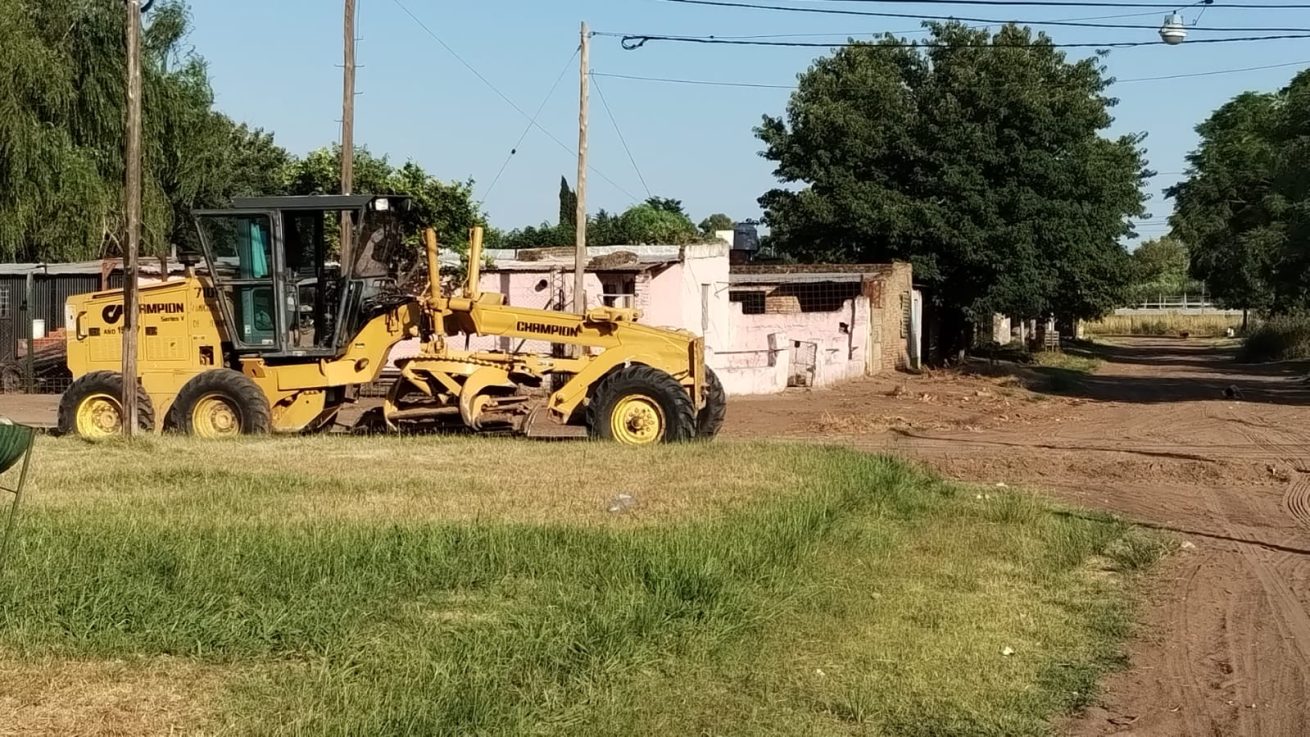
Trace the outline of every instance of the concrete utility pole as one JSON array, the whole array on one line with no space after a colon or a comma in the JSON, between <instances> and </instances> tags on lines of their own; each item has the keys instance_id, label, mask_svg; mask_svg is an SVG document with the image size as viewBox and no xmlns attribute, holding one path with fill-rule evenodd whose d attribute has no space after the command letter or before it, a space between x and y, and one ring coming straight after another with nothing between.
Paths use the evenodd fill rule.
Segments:
<instances>
[{"instance_id":1,"label":"concrete utility pole","mask_svg":"<svg viewBox=\"0 0 1310 737\"><path fill-rule=\"evenodd\" d=\"M578 156L576 187L575 270L574 291L574 306L577 313L585 315L586 309L585 286L585 269L587 262L586 231L587 227L586 190L588 124L589 106L589 33L587 24L584 20L581 24L580 78Z\"/></svg>"},{"instance_id":2,"label":"concrete utility pole","mask_svg":"<svg viewBox=\"0 0 1310 737\"><path fill-rule=\"evenodd\" d=\"M344 0L344 61L343 84L343 112L341 134L341 194L346 195L353 193L353 139L355 84L356 71L355 54L356 32L355 28L356 10L356 0ZM341 220L341 260L343 269L349 268L353 234L353 219L350 212L343 212Z\"/></svg>"},{"instance_id":3,"label":"concrete utility pole","mask_svg":"<svg viewBox=\"0 0 1310 737\"><path fill-rule=\"evenodd\" d=\"M138 320L137 257L139 249L141 209L141 115L142 97L140 37L141 31L141 0L126 0L127 94L125 157L125 187L124 191L126 238L123 262L124 278L124 307L121 325L123 390L121 399L123 412L123 435L130 438L134 435L138 426L137 382L137 328Z\"/></svg>"}]
</instances>

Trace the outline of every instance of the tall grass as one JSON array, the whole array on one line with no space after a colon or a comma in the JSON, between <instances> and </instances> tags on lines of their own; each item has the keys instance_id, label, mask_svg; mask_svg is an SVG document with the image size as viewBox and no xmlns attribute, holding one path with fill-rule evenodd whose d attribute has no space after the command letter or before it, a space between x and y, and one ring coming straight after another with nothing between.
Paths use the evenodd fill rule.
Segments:
<instances>
[{"instance_id":1,"label":"tall grass","mask_svg":"<svg viewBox=\"0 0 1310 737\"><path fill-rule=\"evenodd\" d=\"M1238 359L1247 362L1260 362L1286 360L1310 359L1310 316L1277 316L1264 321L1244 339Z\"/></svg>"},{"instance_id":2,"label":"tall grass","mask_svg":"<svg viewBox=\"0 0 1310 737\"><path fill-rule=\"evenodd\" d=\"M189 733L342 735L571 734L848 734L854 723L876 734L1038 734L1050 715L1084 702L1095 676L1113 664L1129 611L1121 581L1087 574L1089 557L1112 554L1128 531L1120 522L1058 515L1028 496L1004 495L979 499L897 462L841 450L729 444L633 452L604 445L319 439L198 445L170 438L146 450L61 441L45 444L46 457L84 457L80 468L42 466L43 478L0 581L0 654L18 662L54 662L45 671L57 681L61 662L172 658L206 667L190 697L218 688L204 718L165 726ZM556 503L559 490L537 488L478 518L421 511L407 496L388 497L388 470L405 463L438 466L453 460L475 469L499 462L525 469L568 468L590 474L572 493L589 498L610 493L625 464L661 467L636 494L639 503L690 485L713 497L716 472L729 467L754 479L761 497L710 507L690 518L678 504L638 522L603 511L522 514L522 508ZM306 465L309 482L276 469L260 484L258 458L304 453L330 468L332 453L361 450L381 452L335 485ZM393 514L358 499L372 493L403 502ZM269 514L264 510L329 509L345 505L351 514ZM123 475L137 485L123 500L104 493ZM1018 643L1020 658L999 655L1002 643ZM424 493L446 494L438 477Z\"/></svg>"},{"instance_id":3,"label":"tall grass","mask_svg":"<svg viewBox=\"0 0 1310 737\"><path fill-rule=\"evenodd\" d=\"M1228 329L1240 329L1242 322L1241 315L1205 314L1182 314L1166 313L1158 316L1126 315L1109 315L1098 321L1084 323L1086 333L1093 335L1176 336L1183 332L1195 337L1219 337L1225 335Z\"/></svg>"}]
</instances>

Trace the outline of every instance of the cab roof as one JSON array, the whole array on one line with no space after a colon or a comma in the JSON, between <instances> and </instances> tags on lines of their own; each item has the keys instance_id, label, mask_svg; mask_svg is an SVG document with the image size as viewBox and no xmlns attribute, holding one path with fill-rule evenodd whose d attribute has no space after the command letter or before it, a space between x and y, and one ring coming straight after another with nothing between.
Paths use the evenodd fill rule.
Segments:
<instances>
[{"instance_id":1,"label":"cab roof","mask_svg":"<svg viewBox=\"0 0 1310 737\"><path fill-rule=\"evenodd\" d=\"M389 200L393 206L403 201L408 202L411 198L405 195L385 195L358 194L354 195L315 195L244 197L233 198L232 205L236 209L289 210L355 210L366 207L376 200Z\"/></svg>"}]
</instances>

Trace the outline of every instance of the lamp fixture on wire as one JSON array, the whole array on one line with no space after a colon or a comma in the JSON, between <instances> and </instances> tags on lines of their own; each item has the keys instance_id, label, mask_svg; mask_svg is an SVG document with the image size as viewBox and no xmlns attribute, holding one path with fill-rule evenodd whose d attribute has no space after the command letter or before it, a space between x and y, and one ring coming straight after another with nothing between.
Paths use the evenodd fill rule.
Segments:
<instances>
[{"instance_id":1,"label":"lamp fixture on wire","mask_svg":"<svg viewBox=\"0 0 1310 737\"><path fill-rule=\"evenodd\" d=\"M1202 9L1191 23L1187 23L1178 9L1166 16L1159 32L1162 41L1168 45L1178 45L1184 42L1186 38L1188 25L1195 26L1199 21L1206 7L1213 4L1214 0L1197 0L1199 1L1183 7L1189 8L1201 5Z\"/></svg>"}]
</instances>

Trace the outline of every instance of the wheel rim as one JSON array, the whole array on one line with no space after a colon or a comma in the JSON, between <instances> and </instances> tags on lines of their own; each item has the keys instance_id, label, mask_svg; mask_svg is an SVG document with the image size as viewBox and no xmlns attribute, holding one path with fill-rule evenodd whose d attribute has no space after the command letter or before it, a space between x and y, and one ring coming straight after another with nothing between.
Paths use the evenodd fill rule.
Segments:
<instances>
[{"instance_id":1,"label":"wheel rim","mask_svg":"<svg viewBox=\"0 0 1310 737\"><path fill-rule=\"evenodd\" d=\"M192 414L192 427L194 435L204 438L225 438L240 435L242 430L240 413L234 405L224 397L216 394L209 394L196 401Z\"/></svg>"},{"instance_id":2,"label":"wheel rim","mask_svg":"<svg viewBox=\"0 0 1310 737\"><path fill-rule=\"evenodd\" d=\"M622 398L618 401L611 416L611 430L615 439L622 443L637 445L657 442L663 435L665 427L665 420L663 412L657 403L647 396L633 395Z\"/></svg>"},{"instance_id":3,"label":"wheel rim","mask_svg":"<svg viewBox=\"0 0 1310 737\"><path fill-rule=\"evenodd\" d=\"M109 394L97 393L86 397L78 404L76 412L76 430L79 435L86 438L103 438L122 434L122 414L120 401Z\"/></svg>"}]
</instances>

